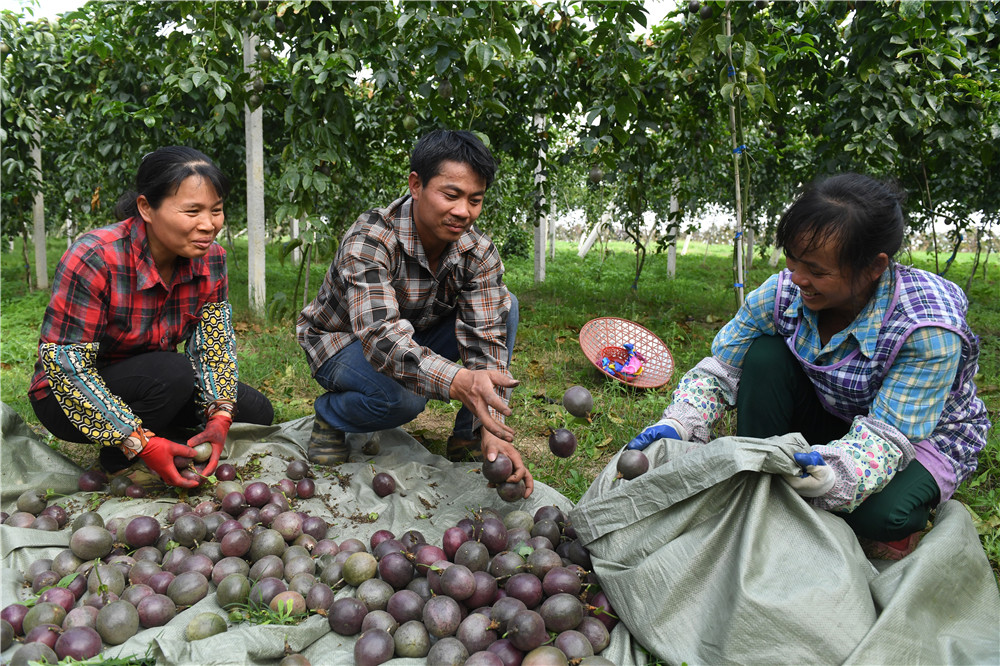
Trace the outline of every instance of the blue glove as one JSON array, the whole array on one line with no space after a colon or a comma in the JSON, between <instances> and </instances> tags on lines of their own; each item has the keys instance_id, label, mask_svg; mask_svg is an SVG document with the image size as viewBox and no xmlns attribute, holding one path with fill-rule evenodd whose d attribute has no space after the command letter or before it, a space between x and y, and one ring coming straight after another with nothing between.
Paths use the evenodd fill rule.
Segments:
<instances>
[{"instance_id":1,"label":"blue glove","mask_svg":"<svg viewBox=\"0 0 1000 666\"><path fill-rule=\"evenodd\" d=\"M657 423L647 427L626 445L626 449L635 450L643 450L656 440L665 438L686 441L686 436L679 432L680 424L672 419L665 419Z\"/></svg>"},{"instance_id":2,"label":"blue glove","mask_svg":"<svg viewBox=\"0 0 1000 666\"><path fill-rule=\"evenodd\" d=\"M793 458L803 471L799 478L805 478L811 475L807 470L809 466L825 466L826 464L820 453L814 450L807 453L794 453Z\"/></svg>"},{"instance_id":3,"label":"blue glove","mask_svg":"<svg viewBox=\"0 0 1000 666\"><path fill-rule=\"evenodd\" d=\"M828 466L818 451L813 450L807 453L794 453L793 458L803 471L801 475L783 475L784 480L800 495L804 497L820 497L832 489L836 481L836 474L832 468Z\"/></svg>"}]
</instances>

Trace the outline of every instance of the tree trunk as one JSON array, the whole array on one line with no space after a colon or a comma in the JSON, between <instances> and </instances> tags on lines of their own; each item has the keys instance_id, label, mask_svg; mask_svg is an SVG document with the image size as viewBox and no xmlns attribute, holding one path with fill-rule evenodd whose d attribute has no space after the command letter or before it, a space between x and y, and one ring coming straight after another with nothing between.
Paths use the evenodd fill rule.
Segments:
<instances>
[{"instance_id":1,"label":"tree trunk","mask_svg":"<svg viewBox=\"0 0 1000 666\"><path fill-rule=\"evenodd\" d=\"M30 291L34 290L31 272L31 265L29 259L29 253L28 249L30 241L31 243L27 226L22 227L22 253L24 264L25 283L29 292Z\"/></svg>"},{"instance_id":2,"label":"tree trunk","mask_svg":"<svg viewBox=\"0 0 1000 666\"><path fill-rule=\"evenodd\" d=\"M556 228L555 219L556 213L555 196L550 197L550 205L548 222L549 238L549 257L552 261L555 259L556 237Z\"/></svg>"},{"instance_id":3,"label":"tree trunk","mask_svg":"<svg viewBox=\"0 0 1000 666\"><path fill-rule=\"evenodd\" d=\"M769 266L773 268L777 267L782 253L781 249L777 247L773 248L769 262Z\"/></svg>"},{"instance_id":4,"label":"tree trunk","mask_svg":"<svg viewBox=\"0 0 1000 666\"><path fill-rule=\"evenodd\" d=\"M44 198L41 187L42 181L42 169L41 158L40 137L36 132L34 136L35 142L31 150L32 157L38 181L39 188L35 193L32 210L34 255L35 261L35 282L38 289L48 289L48 285L45 224Z\"/></svg>"},{"instance_id":5,"label":"tree trunk","mask_svg":"<svg viewBox=\"0 0 1000 666\"><path fill-rule=\"evenodd\" d=\"M248 271L249 303L252 313L258 317L264 317L266 298L265 263L266 232L265 226L263 159L262 108L252 110L247 106L245 110L245 136L246 148L248 259ZM249 72L255 60L258 41L258 36L244 33L243 38L244 71Z\"/></svg>"},{"instance_id":6,"label":"tree trunk","mask_svg":"<svg viewBox=\"0 0 1000 666\"><path fill-rule=\"evenodd\" d=\"M670 222L668 228L668 235L672 236L668 252L668 277L672 279L676 277L677 238L679 234L679 202L675 194L672 194L669 202L669 216Z\"/></svg>"},{"instance_id":7,"label":"tree trunk","mask_svg":"<svg viewBox=\"0 0 1000 666\"><path fill-rule=\"evenodd\" d=\"M312 253L311 251L313 244L311 243L305 247L305 261L306 265L304 282L303 301L302 305L303 309L308 305L310 301L309 297L310 277Z\"/></svg>"},{"instance_id":8,"label":"tree trunk","mask_svg":"<svg viewBox=\"0 0 1000 666\"><path fill-rule=\"evenodd\" d=\"M594 226L581 244L578 251L578 257L583 258L587 255L593 245L596 241L600 232L603 222L599 221Z\"/></svg>"},{"instance_id":9,"label":"tree trunk","mask_svg":"<svg viewBox=\"0 0 1000 666\"><path fill-rule=\"evenodd\" d=\"M752 227L745 230L745 237L746 241L745 246L745 260L744 260L746 271L752 269L753 262L755 235Z\"/></svg>"}]
</instances>

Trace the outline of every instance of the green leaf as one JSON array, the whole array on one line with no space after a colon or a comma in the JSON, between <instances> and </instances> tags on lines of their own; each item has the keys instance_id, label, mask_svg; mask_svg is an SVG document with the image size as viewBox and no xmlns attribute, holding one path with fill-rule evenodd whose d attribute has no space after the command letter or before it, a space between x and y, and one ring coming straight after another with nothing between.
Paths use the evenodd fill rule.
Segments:
<instances>
[{"instance_id":1,"label":"green leaf","mask_svg":"<svg viewBox=\"0 0 1000 666\"><path fill-rule=\"evenodd\" d=\"M716 34L715 37L716 46L719 52L724 54L728 52L731 47L732 41L732 37L724 34Z\"/></svg>"},{"instance_id":2,"label":"green leaf","mask_svg":"<svg viewBox=\"0 0 1000 666\"><path fill-rule=\"evenodd\" d=\"M754 44L750 42L745 42L744 49L743 66L747 68L752 65L757 65L759 61L759 56L758 51Z\"/></svg>"},{"instance_id":3,"label":"green leaf","mask_svg":"<svg viewBox=\"0 0 1000 666\"><path fill-rule=\"evenodd\" d=\"M708 27L708 22L704 22L692 39L688 50L688 54L694 64L698 65L709 56L712 37L712 30Z\"/></svg>"},{"instance_id":4,"label":"green leaf","mask_svg":"<svg viewBox=\"0 0 1000 666\"><path fill-rule=\"evenodd\" d=\"M483 42L479 42L476 47L475 52L477 58L481 64L482 69L488 68L493 58L493 48L488 44Z\"/></svg>"}]
</instances>

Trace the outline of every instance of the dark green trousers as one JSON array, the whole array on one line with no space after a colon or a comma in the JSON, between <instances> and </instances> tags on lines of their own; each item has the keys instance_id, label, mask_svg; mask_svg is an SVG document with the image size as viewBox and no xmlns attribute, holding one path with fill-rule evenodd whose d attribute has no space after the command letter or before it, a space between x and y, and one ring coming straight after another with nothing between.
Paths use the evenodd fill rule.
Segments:
<instances>
[{"instance_id":1,"label":"dark green trousers","mask_svg":"<svg viewBox=\"0 0 1000 666\"><path fill-rule=\"evenodd\" d=\"M763 438L798 431L813 445L825 444L846 434L851 424L831 414L824 409L811 382L782 338L774 336L762 336L753 343L745 357L737 400L737 435ZM920 463L914 460L894 477L881 492L872 495L851 513L838 513L859 536L880 541L898 540L924 528L932 510L940 501L940 491L933 477Z\"/></svg>"}]
</instances>

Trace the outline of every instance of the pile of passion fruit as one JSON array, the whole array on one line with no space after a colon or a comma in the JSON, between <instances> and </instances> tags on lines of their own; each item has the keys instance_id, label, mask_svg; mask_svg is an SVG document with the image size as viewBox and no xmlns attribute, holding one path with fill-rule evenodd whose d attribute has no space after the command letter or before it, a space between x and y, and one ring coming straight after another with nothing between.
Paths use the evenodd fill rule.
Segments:
<instances>
[{"instance_id":1,"label":"pile of passion fruit","mask_svg":"<svg viewBox=\"0 0 1000 666\"><path fill-rule=\"evenodd\" d=\"M242 485L229 464L218 467L214 498L175 503L159 518L145 514L104 520L96 511L84 511L71 520L65 508L48 502L44 494L28 490L18 499L17 512L3 517L5 524L42 529L71 529L69 547L50 558L35 559L24 570L23 599L0 610L3 652L20 642L9 663L92 659L110 647L123 644L141 630L168 624L180 613L213 593L224 612L201 612L187 620L185 639L194 642L272 614L291 622L324 615L332 631L344 636L357 636L354 651L357 665L380 664L394 657L425 658L429 664L611 664L598 655L608 644L616 616L592 574L590 557L564 512L556 506L544 506L532 514L515 508L504 515L490 508L475 510L445 530L440 543L431 543L415 528L399 534L377 529L366 542L352 536L338 541L324 518L294 509L289 500L311 497L316 490L309 464L296 459L287 465L285 478L272 485L258 479ZM380 495L394 492L394 479L377 476L372 483ZM287 654L282 665L309 664L302 654ZM93 489L95 474L86 471L78 483Z\"/></svg>"}]
</instances>

